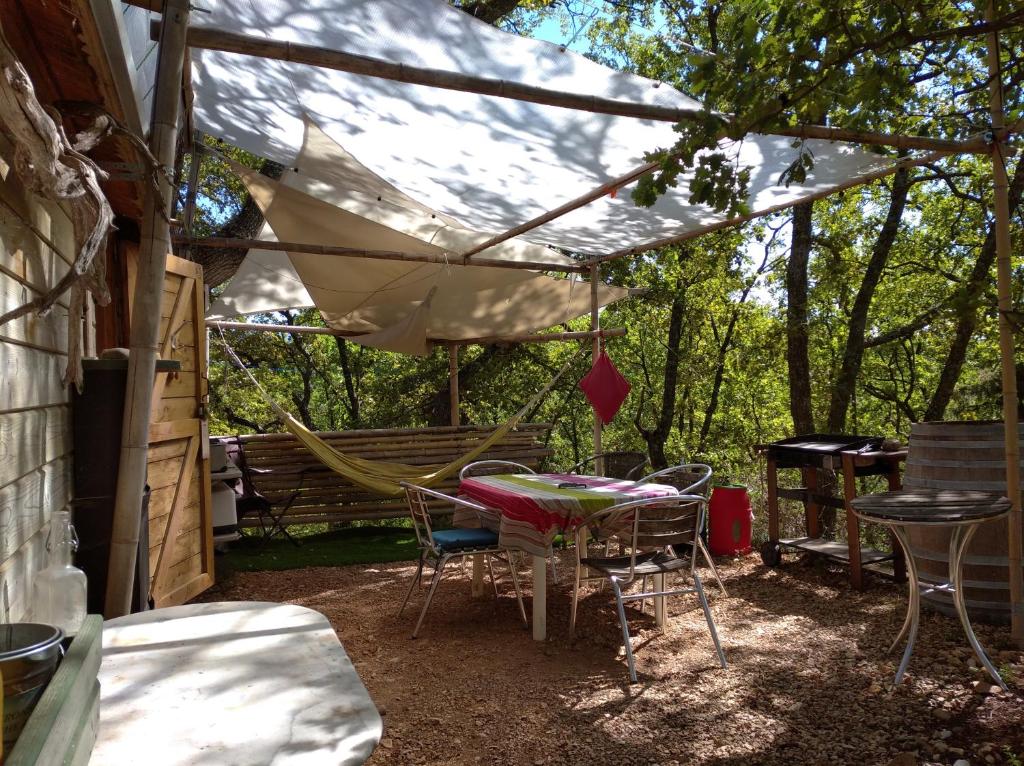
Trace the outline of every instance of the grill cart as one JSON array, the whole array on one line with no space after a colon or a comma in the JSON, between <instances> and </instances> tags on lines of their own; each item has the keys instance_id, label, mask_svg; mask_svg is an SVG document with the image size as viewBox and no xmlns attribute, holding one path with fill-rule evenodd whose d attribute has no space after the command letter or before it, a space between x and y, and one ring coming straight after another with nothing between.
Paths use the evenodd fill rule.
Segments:
<instances>
[{"instance_id":1,"label":"grill cart","mask_svg":"<svg viewBox=\"0 0 1024 766\"><path fill-rule=\"evenodd\" d=\"M863 568L869 567L878 572L878 565L889 561L893 562L893 575L899 582L905 579L904 563L898 545L892 544L893 554L861 546L859 521L850 508L850 503L856 496L856 477L882 475L887 477L889 490L900 490L900 463L906 459L907 450L882 451L882 437L827 434L807 434L755 447L767 456L767 483L769 530L769 540L761 549L762 559L767 566L779 566L784 548L809 552L849 565L851 585L859 590L862 586ZM798 501L804 504L806 537L780 539L779 498ZM822 539L819 512L823 506L846 510L848 544ZM843 498L819 492L819 470L830 470L842 474ZM800 471L803 486L784 488L778 486L778 469L795 469Z\"/></svg>"}]
</instances>

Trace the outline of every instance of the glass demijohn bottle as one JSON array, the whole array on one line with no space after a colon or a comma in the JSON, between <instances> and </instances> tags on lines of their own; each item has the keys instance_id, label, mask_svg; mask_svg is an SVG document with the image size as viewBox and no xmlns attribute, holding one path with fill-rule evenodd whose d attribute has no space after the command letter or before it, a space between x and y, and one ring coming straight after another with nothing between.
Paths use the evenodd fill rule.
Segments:
<instances>
[{"instance_id":1,"label":"glass demijohn bottle","mask_svg":"<svg viewBox=\"0 0 1024 766\"><path fill-rule=\"evenodd\" d=\"M86 616L87 585L85 572L72 565L72 557L78 546L78 538L70 519L70 512L65 510L53 513L47 540L48 566L36 575L33 592L31 621L61 628L68 639L77 634Z\"/></svg>"}]
</instances>

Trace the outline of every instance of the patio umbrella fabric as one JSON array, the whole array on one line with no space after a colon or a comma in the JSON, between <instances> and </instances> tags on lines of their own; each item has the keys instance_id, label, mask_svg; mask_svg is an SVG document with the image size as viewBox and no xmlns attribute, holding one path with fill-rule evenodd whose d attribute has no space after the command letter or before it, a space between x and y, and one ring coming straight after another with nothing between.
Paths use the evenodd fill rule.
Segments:
<instances>
[{"instance_id":1,"label":"patio umbrella fabric","mask_svg":"<svg viewBox=\"0 0 1024 766\"><path fill-rule=\"evenodd\" d=\"M478 232L501 232L566 202L642 164L645 152L673 144L675 135L670 124L590 113L389 81L270 59L193 49L194 115L200 129L248 150L298 168L298 178L312 171L295 161L303 144L308 117L384 181ZM606 68L552 44L508 34L436 0L222 0L205 13L194 14L194 25L344 51L414 65L623 100L694 108L700 104L667 85ZM598 255L659 238L720 226L728 216L689 202L688 179L682 178L678 189L672 189L651 208L637 208L626 193L602 199L524 235L529 240ZM800 201L886 167L891 161L844 144L814 140L806 143L817 163L803 184L783 185L779 176L797 155L789 138L750 136L740 143L724 142L721 148L740 165L751 168L749 207L756 212Z\"/></svg>"}]
</instances>

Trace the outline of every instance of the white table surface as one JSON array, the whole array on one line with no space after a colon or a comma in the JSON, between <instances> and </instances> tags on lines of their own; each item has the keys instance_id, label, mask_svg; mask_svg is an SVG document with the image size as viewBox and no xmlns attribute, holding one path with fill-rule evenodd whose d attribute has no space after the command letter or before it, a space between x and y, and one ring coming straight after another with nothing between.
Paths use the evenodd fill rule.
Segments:
<instances>
[{"instance_id":1,"label":"white table surface","mask_svg":"<svg viewBox=\"0 0 1024 766\"><path fill-rule=\"evenodd\" d=\"M371 754L382 733L382 720L330 624L322 614L304 607L258 602L220 602L171 607L109 620L104 625L99 734L90 763L94 766L247 766L293 764L325 766L362 764Z\"/></svg>"}]
</instances>

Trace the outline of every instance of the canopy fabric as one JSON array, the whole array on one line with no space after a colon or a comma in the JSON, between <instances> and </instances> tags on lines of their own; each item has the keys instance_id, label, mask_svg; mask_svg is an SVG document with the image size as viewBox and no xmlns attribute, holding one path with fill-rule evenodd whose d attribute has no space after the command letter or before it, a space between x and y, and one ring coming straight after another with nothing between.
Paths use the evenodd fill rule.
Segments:
<instances>
[{"instance_id":1,"label":"canopy fabric","mask_svg":"<svg viewBox=\"0 0 1024 766\"><path fill-rule=\"evenodd\" d=\"M210 312L210 317L269 311L312 304L318 308L327 324L337 330L371 334L352 338L357 342L404 353L427 353L427 338L452 341L527 333L569 321L590 311L589 286L576 278L556 279L533 271L368 259L356 257L258 251L250 255ZM453 221L424 228L424 207L398 197L398 191L378 184L379 197L389 192L395 201L368 211L360 198L362 186L354 197L339 186L317 182L318 198L293 188L294 173L279 183L229 160L266 217L273 235L282 241L305 241L328 245L445 256L449 250L419 238L476 237ZM554 251L527 243L511 242L504 251L509 259L536 258L555 264L568 259ZM627 290L601 285L598 291L599 306L628 295ZM330 198L353 206L374 217L370 219L329 203ZM376 218L411 229L418 237L377 222Z\"/></svg>"},{"instance_id":2,"label":"canopy fabric","mask_svg":"<svg viewBox=\"0 0 1024 766\"><path fill-rule=\"evenodd\" d=\"M192 50L194 113L199 129L253 152L299 169L288 176L299 188L315 184L318 171L296 160L303 145L308 117L382 180L477 232L501 232L558 206L642 164L645 152L673 144L675 135L669 124L591 113L382 80L269 59L205 50ZM552 44L508 34L436 0L222 0L205 13L193 15L195 25L333 49L414 65L629 101L696 107L698 103L664 84L606 68ZM526 239L591 254L602 254L658 239L720 226L728 217L704 206L688 204L688 177L650 208L636 208L627 192L601 199L524 235ZM749 207L754 212L766 211L820 194L887 167L891 161L844 144L815 140L806 142L817 163L803 184L780 185L780 175L796 156L790 138L750 136L740 143L723 143L721 148L741 165L751 168ZM363 191L364 201L372 201L372 191Z\"/></svg>"}]
</instances>

